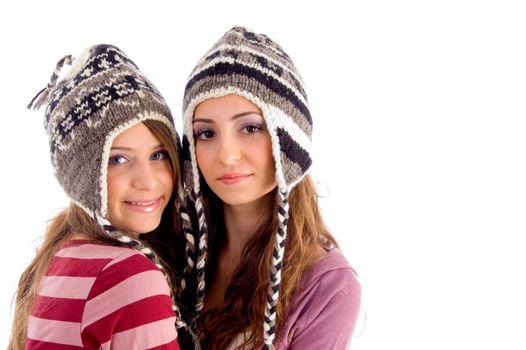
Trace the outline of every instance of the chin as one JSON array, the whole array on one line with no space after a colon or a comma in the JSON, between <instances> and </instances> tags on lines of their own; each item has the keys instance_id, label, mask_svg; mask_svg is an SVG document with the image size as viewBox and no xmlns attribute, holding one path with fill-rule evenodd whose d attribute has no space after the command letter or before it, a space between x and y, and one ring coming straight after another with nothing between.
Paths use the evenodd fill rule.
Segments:
<instances>
[{"instance_id":1,"label":"chin","mask_svg":"<svg viewBox=\"0 0 526 350\"><path fill-rule=\"evenodd\" d=\"M160 220L153 222L141 222L140 224L134 225L130 225L128 228L127 232L135 233L137 233L132 236L138 237L141 234L149 233L156 229L160 224Z\"/></svg>"},{"instance_id":2,"label":"chin","mask_svg":"<svg viewBox=\"0 0 526 350\"><path fill-rule=\"evenodd\" d=\"M272 189L267 192L257 193L252 192L250 193L239 193L231 192L227 193L223 192L224 193L217 194L220 200L225 204L234 206L237 205L244 205L253 203L258 202L265 201L271 197L267 197L272 191Z\"/></svg>"},{"instance_id":3,"label":"chin","mask_svg":"<svg viewBox=\"0 0 526 350\"><path fill-rule=\"evenodd\" d=\"M219 197L222 201L224 204L231 205L242 205L251 203L255 201L257 199L251 198L234 197L230 196L222 196L224 197Z\"/></svg>"}]
</instances>

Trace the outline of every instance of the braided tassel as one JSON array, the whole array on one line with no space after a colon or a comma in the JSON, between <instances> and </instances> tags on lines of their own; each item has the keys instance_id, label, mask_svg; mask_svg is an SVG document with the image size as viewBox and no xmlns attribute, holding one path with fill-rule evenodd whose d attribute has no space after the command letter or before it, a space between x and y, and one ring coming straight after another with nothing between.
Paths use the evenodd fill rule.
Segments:
<instances>
[{"instance_id":1,"label":"braided tassel","mask_svg":"<svg viewBox=\"0 0 526 350\"><path fill-rule=\"evenodd\" d=\"M187 209L189 207L185 204L184 204L179 207L180 214L182 221L182 227L186 240L186 245L185 249L187 264L183 272L183 278L181 281L181 287L183 291L186 287L184 277L184 276L188 277L191 276L193 271L195 267L195 263L194 259L196 247L195 245L194 232L191 221L190 216ZM188 203L184 199L180 198L181 203Z\"/></svg>"},{"instance_id":2,"label":"braided tassel","mask_svg":"<svg viewBox=\"0 0 526 350\"><path fill-rule=\"evenodd\" d=\"M111 225L109 221L101 217L97 217L97 221L101 224L105 232L111 237L117 240L125 245L143 253L151 261L159 268L167 280L168 282L170 279L155 252L140 241L125 235L118 231L115 227ZM200 346L198 338L193 330L186 323L181 316L180 310L176 302L174 294L171 291L172 308L176 316L175 324L177 329L183 328L194 338L195 350L200 350Z\"/></svg>"},{"instance_id":3,"label":"braided tassel","mask_svg":"<svg viewBox=\"0 0 526 350\"><path fill-rule=\"evenodd\" d=\"M197 214L199 226L199 243L197 251L197 261L196 265L197 281L197 290L196 313L198 314L203 308L204 303L205 287L205 274L207 250L208 241L207 228L205 218L204 210L201 198L201 194L199 191L196 195L195 207Z\"/></svg>"},{"instance_id":4,"label":"braided tassel","mask_svg":"<svg viewBox=\"0 0 526 350\"><path fill-rule=\"evenodd\" d=\"M66 64L71 65L73 59L71 55L67 55L58 61L55 69L46 87L38 92L37 94L31 101L26 108L37 110L48 101L50 95L53 89L56 85L58 78L62 68Z\"/></svg>"},{"instance_id":5,"label":"braided tassel","mask_svg":"<svg viewBox=\"0 0 526 350\"><path fill-rule=\"evenodd\" d=\"M265 308L264 327L264 345L263 349L268 350L275 349L272 344L275 337L276 327L276 309L279 296L279 292L281 280L281 273L285 248L285 243L287 232L289 206L288 201L288 191L283 192L279 191L278 200L278 227L276 235L276 239L272 258L270 278L268 293L267 298L267 302Z\"/></svg>"},{"instance_id":6,"label":"braided tassel","mask_svg":"<svg viewBox=\"0 0 526 350\"><path fill-rule=\"evenodd\" d=\"M188 209L189 202L186 201L190 199L185 196L185 192L181 189L184 187L180 184L178 194L179 205L178 208L182 221L182 227L186 240L186 245L185 252L187 260L187 265L184 270L182 278L180 282L180 290L177 291L180 295L186 288L186 282L185 278L190 278L195 267L194 259L196 246L195 245L194 232ZM200 341L196 330L190 326L195 324L196 314L194 315L189 315L191 323L190 325L185 324L181 325L176 324L177 328L184 328L189 333L193 340L194 350L201 350ZM181 314L179 310L176 310L177 318L182 320Z\"/></svg>"}]
</instances>

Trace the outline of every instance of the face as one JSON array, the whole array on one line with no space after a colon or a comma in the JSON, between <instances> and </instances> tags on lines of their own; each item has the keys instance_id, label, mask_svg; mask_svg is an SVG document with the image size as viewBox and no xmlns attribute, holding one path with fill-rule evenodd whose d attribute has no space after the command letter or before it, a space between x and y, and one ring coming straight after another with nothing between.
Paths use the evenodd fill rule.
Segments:
<instances>
[{"instance_id":1,"label":"face","mask_svg":"<svg viewBox=\"0 0 526 350\"><path fill-rule=\"evenodd\" d=\"M107 182L108 190L108 206L109 220L117 229L137 238L139 234L152 231L159 225L162 213L170 199L174 185L174 175L167 151L161 143L149 130L144 124L140 123L116 136L112 144L109 157Z\"/></svg>"},{"instance_id":2,"label":"face","mask_svg":"<svg viewBox=\"0 0 526 350\"><path fill-rule=\"evenodd\" d=\"M239 205L251 203L261 198L276 187L275 172L275 167L270 136L260 109L248 99L231 93L222 97L209 99L199 104L195 110L193 122L194 137L196 144L196 155L199 168L210 189L226 204L231 205Z\"/></svg>"}]
</instances>

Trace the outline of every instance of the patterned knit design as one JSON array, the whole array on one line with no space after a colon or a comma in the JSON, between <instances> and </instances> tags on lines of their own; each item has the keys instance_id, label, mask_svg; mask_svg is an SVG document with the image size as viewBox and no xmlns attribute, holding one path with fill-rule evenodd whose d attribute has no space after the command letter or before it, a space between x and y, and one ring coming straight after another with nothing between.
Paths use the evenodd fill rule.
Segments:
<instances>
[{"instance_id":1,"label":"patterned knit design","mask_svg":"<svg viewBox=\"0 0 526 350\"><path fill-rule=\"evenodd\" d=\"M278 170L277 179L281 188L291 189L303 176L309 168L312 162L309 153L312 130L312 121L308 106L307 98L301 77L289 57L279 45L263 34L258 34L241 27L235 27L224 35L198 63L191 74L186 86L183 104L185 135L189 140L194 141L191 127L193 113L197 104L211 97L218 97L232 93L245 92L250 100L263 110L267 126L272 133Z\"/></svg>"},{"instance_id":2,"label":"patterned knit design","mask_svg":"<svg viewBox=\"0 0 526 350\"><path fill-rule=\"evenodd\" d=\"M170 110L160 93L131 60L119 49L110 45L94 45L74 60L70 55L60 60L47 86L33 100L28 107L37 109L41 106L47 104L45 112L45 126L49 140L52 164L58 181L71 200L97 221L107 234L120 242L141 252L153 262L161 271L165 272L155 252L141 242L119 232L107 219L107 171L110 148L115 137L127 129L145 120L156 120L165 124L172 134L177 149L179 142ZM71 70L61 81L57 80L64 64L72 64ZM178 209L182 201L182 186L178 186ZM178 327L187 326L178 316L176 323ZM189 223L183 215L183 227L190 227ZM181 315L174 301L173 308L177 316Z\"/></svg>"},{"instance_id":3,"label":"patterned knit design","mask_svg":"<svg viewBox=\"0 0 526 350\"><path fill-rule=\"evenodd\" d=\"M312 120L302 79L292 61L280 46L264 34L259 34L242 27L234 27L226 33L205 55L198 63L189 77L186 87L183 104L183 123L184 127L183 144L184 180L196 203L199 226L199 246L197 251L198 299L198 308L202 307L202 300L204 296L204 271L206 262L207 240L207 230L201 201L199 175L195 153L195 143L192 125L194 111L197 105L205 100L233 93L245 97L260 108L271 137L273 154L275 161L279 211L275 245L269 282L269 293L264 318L264 330L265 348L271 348L275 333L276 307L278 299L288 219L288 193L304 176L308 171L312 162L309 152L312 133Z\"/></svg>"},{"instance_id":4,"label":"patterned knit design","mask_svg":"<svg viewBox=\"0 0 526 350\"><path fill-rule=\"evenodd\" d=\"M69 197L84 208L103 217L107 217L107 210L105 178L101 178L102 172L107 166L107 159L103 159L115 136L122 131L146 119L156 119L166 124L177 138L172 117L168 106L157 90L126 55L116 47L108 45L98 45L89 49L73 62L72 70L67 77L58 83L50 93L45 114L45 126L49 138L51 157L57 179Z\"/></svg>"},{"instance_id":5,"label":"patterned knit design","mask_svg":"<svg viewBox=\"0 0 526 350\"><path fill-rule=\"evenodd\" d=\"M175 350L179 349L176 330L174 326L175 315L171 307L170 289L161 271L140 253L132 249L99 244L91 241L66 241L53 257L41 283L29 318L26 349L171 349Z\"/></svg>"}]
</instances>

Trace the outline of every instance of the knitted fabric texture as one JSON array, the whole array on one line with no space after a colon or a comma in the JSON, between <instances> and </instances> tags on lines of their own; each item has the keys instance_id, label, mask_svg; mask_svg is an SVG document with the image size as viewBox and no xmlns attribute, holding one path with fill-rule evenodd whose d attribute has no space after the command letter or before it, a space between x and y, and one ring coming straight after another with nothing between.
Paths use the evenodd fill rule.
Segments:
<instances>
[{"instance_id":1,"label":"knitted fabric texture","mask_svg":"<svg viewBox=\"0 0 526 350\"><path fill-rule=\"evenodd\" d=\"M45 126L49 141L51 160L56 178L70 199L80 207L102 227L106 234L124 244L142 252L164 272L163 268L155 252L141 242L121 233L108 221L107 188L107 172L110 148L115 137L127 129L145 120L157 120L166 125L172 134L177 153L179 142L170 110L160 93L131 60L119 49L110 45L95 45L86 50L77 59L67 56L60 60L48 84L33 100L28 107L37 109L43 105L47 105L45 112ZM72 65L70 72L61 80L57 80L65 64ZM185 326L178 317L178 327ZM178 309L174 302L174 309L179 317Z\"/></svg>"},{"instance_id":2,"label":"knitted fabric texture","mask_svg":"<svg viewBox=\"0 0 526 350\"><path fill-rule=\"evenodd\" d=\"M291 190L306 174L312 162L309 152L312 132L312 121L303 82L299 73L289 57L280 46L264 34L259 34L242 27L234 27L226 33L206 54L198 63L191 74L186 85L183 106L183 122L184 128L183 143L184 179L187 187L194 198L199 224L199 240L197 250L198 300L197 311L201 310L204 293L204 272L206 260L207 240L207 229L203 210L192 123L194 111L197 105L205 100L231 94L235 94L245 97L261 109L272 143L272 150L276 166L276 179L278 186L278 230L275 236L275 244L271 270L268 299L264 319L264 334L265 348L271 348L276 329L276 306L278 299L288 219L288 196Z\"/></svg>"},{"instance_id":3,"label":"knitted fabric texture","mask_svg":"<svg viewBox=\"0 0 526 350\"><path fill-rule=\"evenodd\" d=\"M95 212L99 217L107 218L107 198L106 179L109 150L114 138L123 131L146 119L156 119L166 124L176 138L176 134L170 110L161 95L128 57L116 47L108 45L98 45L90 48L73 62L71 72L51 90L45 112L45 126L49 140L52 164L58 181L69 197L87 211L92 217Z\"/></svg>"}]
</instances>

